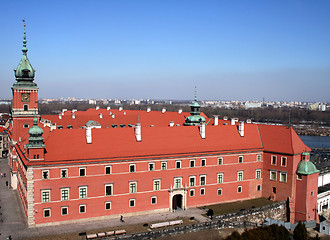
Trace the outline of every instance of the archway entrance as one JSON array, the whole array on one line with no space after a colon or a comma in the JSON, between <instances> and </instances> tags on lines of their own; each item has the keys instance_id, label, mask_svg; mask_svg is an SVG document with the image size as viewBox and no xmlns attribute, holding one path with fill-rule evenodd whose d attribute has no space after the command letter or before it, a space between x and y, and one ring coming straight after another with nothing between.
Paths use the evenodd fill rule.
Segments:
<instances>
[{"instance_id":1,"label":"archway entrance","mask_svg":"<svg viewBox=\"0 0 330 240\"><path fill-rule=\"evenodd\" d=\"M174 211L178 210L182 210L182 204L183 196L181 194L177 194L173 196L172 201L172 207Z\"/></svg>"}]
</instances>

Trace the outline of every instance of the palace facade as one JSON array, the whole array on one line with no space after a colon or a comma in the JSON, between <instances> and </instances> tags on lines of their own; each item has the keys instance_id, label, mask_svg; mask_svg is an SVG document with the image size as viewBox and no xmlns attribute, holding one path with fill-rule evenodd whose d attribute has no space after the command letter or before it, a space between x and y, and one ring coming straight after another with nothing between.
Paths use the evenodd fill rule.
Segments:
<instances>
[{"instance_id":1,"label":"palace facade","mask_svg":"<svg viewBox=\"0 0 330 240\"><path fill-rule=\"evenodd\" d=\"M23 56L15 72L16 82L12 85L13 101L11 117L8 133L10 140L9 162L11 169L11 185L18 193L29 226L39 226L109 218L132 215L162 212L263 197L279 201L288 200L290 222L317 219L317 207L318 171L309 160L309 149L291 127L248 123L232 119L207 118L200 110L196 97L192 104L190 113L184 112L150 111L115 109L90 109L86 111L64 110L58 115L38 115L38 86L34 81L35 71L27 58L26 35L24 30Z\"/></svg>"}]
</instances>

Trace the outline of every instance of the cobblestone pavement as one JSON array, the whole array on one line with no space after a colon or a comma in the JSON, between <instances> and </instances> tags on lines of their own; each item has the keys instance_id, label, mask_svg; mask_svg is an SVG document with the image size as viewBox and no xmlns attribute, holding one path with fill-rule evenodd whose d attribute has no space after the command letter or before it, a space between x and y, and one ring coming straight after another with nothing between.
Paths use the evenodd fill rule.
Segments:
<instances>
[{"instance_id":1,"label":"cobblestone pavement","mask_svg":"<svg viewBox=\"0 0 330 240\"><path fill-rule=\"evenodd\" d=\"M83 232L96 229L120 226L124 224L127 225L143 223L148 223L158 221L165 221L171 219L179 218L194 217L197 221L202 222L210 221L209 219L201 215L206 212L197 208L188 209L184 211L168 212L126 217L124 217L126 223L121 223L119 219L113 219L93 221L83 222L71 224L66 224L54 226L28 228L26 220L18 198L17 192L6 186L6 180L10 184L10 174L7 159L0 158L0 173L6 173L6 177L0 177L0 233L0 240L6 240L9 235L14 239L20 239L25 237L44 236L62 233L79 232Z\"/></svg>"}]
</instances>

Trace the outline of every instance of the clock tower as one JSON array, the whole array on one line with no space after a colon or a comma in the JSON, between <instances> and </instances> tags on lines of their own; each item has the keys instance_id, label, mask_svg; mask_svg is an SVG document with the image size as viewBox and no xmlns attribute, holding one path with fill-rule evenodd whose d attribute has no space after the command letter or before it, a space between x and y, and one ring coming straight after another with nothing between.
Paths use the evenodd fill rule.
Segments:
<instances>
[{"instance_id":1,"label":"clock tower","mask_svg":"<svg viewBox=\"0 0 330 240\"><path fill-rule=\"evenodd\" d=\"M13 121L13 137L16 142L17 140L14 132L18 132L20 129L25 128L28 130L33 124L33 118L38 115L38 86L34 81L35 71L28 59L27 55L27 51L26 28L25 22L23 19L24 25L23 47L22 49L23 55L19 64L17 68L14 70L15 74L16 82L13 84L12 89L13 96L11 116Z\"/></svg>"}]
</instances>

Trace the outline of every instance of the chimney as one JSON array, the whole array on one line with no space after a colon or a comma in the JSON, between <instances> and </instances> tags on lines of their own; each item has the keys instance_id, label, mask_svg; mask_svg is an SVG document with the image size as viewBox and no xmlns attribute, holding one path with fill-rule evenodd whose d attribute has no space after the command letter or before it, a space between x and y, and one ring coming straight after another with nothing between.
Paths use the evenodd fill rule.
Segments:
<instances>
[{"instance_id":1,"label":"chimney","mask_svg":"<svg viewBox=\"0 0 330 240\"><path fill-rule=\"evenodd\" d=\"M59 119L62 119L62 115L60 113L59 115Z\"/></svg>"},{"instance_id":2,"label":"chimney","mask_svg":"<svg viewBox=\"0 0 330 240\"><path fill-rule=\"evenodd\" d=\"M114 119L115 118L115 114L112 114L112 118Z\"/></svg>"},{"instance_id":3,"label":"chimney","mask_svg":"<svg viewBox=\"0 0 330 240\"><path fill-rule=\"evenodd\" d=\"M244 121L240 121L239 123L238 130L241 137L244 137Z\"/></svg>"},{"instance_id":4,"label":"chimney","mask_svg":"<svg viewBox=\"0 0 330 240\"><path fill-rule=\"evenodd\" d=\"M162 111L163 115L166 111L166 108L163 108Z\"/></svg>"},{"instance_id":5,"label":"chimney","mask_svg":"<svg viewBox=\"0 0 330 240\"><path fill-rule=\"evenodd\" d=\"M102 120L103 116L101 112L99 115L99 119L100 117Z\"/></svg>"},{"instance_id":6,"label":"chimney","mask_svg":"<svg viewBox=\"0 0 330 240\"><path fill-rule=\"evenodd\" d=\"M99 106L96 106L96 110L99 110Z\"/></svg>"},{"instance_id":7,"label":"chimney","mask_svg":"<svg viewBox=\"0 0 330 240\"><path fill-rule=\"evenodd\" d=\"M75 119L75 114L72 114L72 119Z\"/></svg>"},{"instance_id":8,"label":"chimney","mask_svg":"<svg viewBox=\"0 0 330 240\"><path fill-rule=\"evenodd\" d=\"M135 134L136 140L137 142L141 142L141 124L140 123L136 123L135 130Z\"/></svg>"},{"instance_id":9,"label":"chimney","mask_svg":"<svg viewBox=\"0 0 330 240\"><path fill-rule=\"evenodd\" d=\"M119 107L119 111L122 111L124 109L121 107Z\"/></svg>"},{"instance_id":10,"label":"chimney","mask_svg":"<svg viewBox=\"0 0 330 240\"><path fill-rule=\"evenodd\" d=\"M216 114L214 117L214 125L217 126L218 126L219 122L218 121L218 117Z\"/></svg>"},{"instance_id":11,"label":"chimney","mask_svg":"<svg viewBox=\"0 0 330 240\"><path fill-rule=\"evenodd\" d=\"M229 117L225 116L224 115L223 120L228 120L228 118Z\"/></svg>"},{"instance_id":12,"label":"chimney","mask_svg":"<svg viewBox=\"0 0 330 240\"><path fill-rule=\"evenodd\" d=\"M238 118L232 118L231 121L231 125L235 125L236 122L238 122Z\"/></svg>"},{"instance_id":13,"label":"chimney","mask_svg":"<svg viewBox=\"0 0 330 240\"><path fill-rule=\"evenodd\" d=\"M148 107L147 109L147 113L149 113L151 111L151 107Z\"/></svg>"},{"instance_id":14,"label":"chimney","mask_svg":"<svg viewBox=\"0 0 330 240\"><path fill-rule=\"evenodd\" d=\"M170 122L169 126L172 127L174 126L174 121L170 121Z\"/></svg>"},{"instance_id":15,"label":"chimney","mask_svg":"<svg viewBox=\"0 0 330 240\"><path fill-rule=\"evenodd\" d=\"M178 112L178 114L181 114L182 113L182 109L179 109Z\"/></svg>"},{"instance_id":16,"label":"chimney","mask_svg":"<svg viewBox=\"0 0 330 240\"><path fill-rule=\"evenodd\" d=\"M77 111L77 109L73 109L72 112L73 113Z\"/></svg>"},{"instance_id":17,"label":"chimney","mask_svg":"<svg viewBox=\"0 0 330 240\"><path fill-rule=\"evenodd\" d=\"M92 131L91 127L86 127L86 138L87 144L91 144L92 142Z\"/></svg>"},{"instance_id":18,"label":"chimney","mask_svg":"<svg viewBox=\"0 0 330 240\"><path fill-rule=\"evenodd\" d=\"M126 115L126 112L123 112L123 115Z\"/></svg>"},{"instance_id":19,"label":"chimney","mask_svg":"<svg viewBox=\"0 0 330 240\"><path fill-rule=\"evenodd\" d=\"M107 108L107 112L108 111L112 108L108 106Z\"/></svg>"},{"instance_id":20,"label":"chimney","mask_svg":"<svg viewBox=\"0 0 330 240\"><path fill-rule=\"evenodd\" d=\"M252 123L252 120L251 119L247 119L246 122L247 123Z\"/></svg>"},{"instance_id":21,"label":"chimney","mask_svg":"<svg viewBox=\"0 0 330 240\"><path fill-rule=\"evenodd\" d=\"M200 134L202 139L205 139L205 123L201 123L199 127Z\"/></svg>"}]
</instances>

